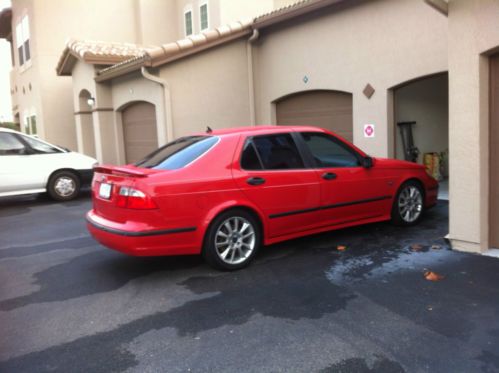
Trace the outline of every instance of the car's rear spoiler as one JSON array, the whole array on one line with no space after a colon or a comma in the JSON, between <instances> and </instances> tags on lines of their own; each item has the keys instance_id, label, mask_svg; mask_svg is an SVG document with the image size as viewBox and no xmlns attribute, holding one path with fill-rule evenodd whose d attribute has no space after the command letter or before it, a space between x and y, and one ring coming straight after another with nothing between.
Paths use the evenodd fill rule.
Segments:
<instances>
[{"instance_id":1,"label":"car's rear spoiler","mask_svg":"<svg viewBox=\"0 0 499 373\"><path fill-rule=\"evenodd\" d=\"M146 169L133 168L124 166L111 166L102 165L94 167L94 172L107 174L119 176L128 176L140 178L147 177L149 174L154 173L152 170Z\"/></svg>"}]
</instances>

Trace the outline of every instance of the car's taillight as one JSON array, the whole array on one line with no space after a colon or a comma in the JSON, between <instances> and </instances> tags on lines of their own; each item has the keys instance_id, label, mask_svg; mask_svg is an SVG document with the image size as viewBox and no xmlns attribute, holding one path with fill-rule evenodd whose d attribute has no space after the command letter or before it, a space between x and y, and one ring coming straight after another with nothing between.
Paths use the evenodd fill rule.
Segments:
<instances>
[{"instance_id":1,"label":"car's taillight","mask_svg":"<svg viewBox=\"0 0 499 373\"><path fill-rule=\"evenodd\" d=\"M158 207L151 197L150 197L143 192L134 188L126 187L121 186L117 195L115 198L116 205L120 207L134 209L154 209L158 208Z\"/></svg>"}]
</instances>

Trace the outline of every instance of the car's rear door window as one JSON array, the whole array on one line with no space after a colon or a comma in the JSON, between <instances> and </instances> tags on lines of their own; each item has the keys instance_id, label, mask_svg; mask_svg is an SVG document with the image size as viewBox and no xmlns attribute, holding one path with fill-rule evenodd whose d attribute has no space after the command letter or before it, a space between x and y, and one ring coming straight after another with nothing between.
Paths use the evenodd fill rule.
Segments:
<instances>
[{"instance_id":1,"label":"car's rear door window","mask_svg":"<svg viewBox=\"0 0 499 373\"><path fill-rule=\"evenodd\" d=\"M308 132L310 133L300 133L305 143L313 157L317 167L321 168L356 167L360 166L359 156L345 144L332 136L322 133Z\"/></svg>"},{"instance_id":2,"label":"car's rear door window","mask_svg":"<svg viewBox=\"0 0 499 373\"><path fill-rule=\"evenodd\" d=\"M204 154L218 142L219 138L214 136L190 136L188 137L184 137L169 143L150 154L134 165L140 167L158 169L170 170L182 168L193 162Z\"/></svg>"},{"instance_id":3,"label":"car's rear door window","mask_svg":"<svg viewBox=\"0 0 499 373\"><path fill-rule=\"evenodd\" d=\"M23 155L28 153L25 146L14 134L10 133L0 132L0 155Z\"/></svg>"},{"instance_id":4,"label":"car's rear door window","mask_svg":"<svg viewBox=\"0 0 499 373\"><path fill-rule=\"evenodd\" d=\"M243 151L241 162L242 168L247 170L256 169L275 170L298 169L304 168L304 162L292 137L290 134L278 134L272 135L256 136L248 140ZM247 145L248 143L254 145L254 148Z\"/></svg>"}]
</instances>

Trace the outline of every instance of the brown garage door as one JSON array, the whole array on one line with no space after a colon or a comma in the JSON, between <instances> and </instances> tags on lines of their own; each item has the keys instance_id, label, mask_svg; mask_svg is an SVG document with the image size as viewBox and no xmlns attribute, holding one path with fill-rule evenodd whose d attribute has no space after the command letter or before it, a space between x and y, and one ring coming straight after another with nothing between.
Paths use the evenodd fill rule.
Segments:
<instances>
[{"instance_id":1,"label":"brown garage door","mask_svg":"<svg viewBox=\"0 0 499 373\"><path fill-rule=\"evenodd\" d=\"M490 95L490 122L491 126L490 147L491 156L490 161L490 199L491 197L490 206L490 247L499 248L499 55L497 55L491 59L491 65L490 84L491 88Z\"/></svg>"},{"instance_id":2,"label":"brown garage door","mask_svg":"<svg viewBox=\"0 0 499 373\"><path fill-rule=\"evenodd\" d=\"M127 107L122 113L123 132L126 163L133 163L138 161L158 147L157 137L156 120L155 108L153 104L142 102L138 102Z\"/></svg>"},{"instance_id":3,"label":"brown garage door","mask_svg":"<svg viewBox=\"0 0 499 373\"><path fill-rule=\"evenodd\" d=\"M352 102L352 95L348 93L332 91L308 91L292 95L280 100L276 104L276 117L278 125L311 125L331 130L343 137L351 141L353 140L353 125Z\"/></svg>"}]
</instances>

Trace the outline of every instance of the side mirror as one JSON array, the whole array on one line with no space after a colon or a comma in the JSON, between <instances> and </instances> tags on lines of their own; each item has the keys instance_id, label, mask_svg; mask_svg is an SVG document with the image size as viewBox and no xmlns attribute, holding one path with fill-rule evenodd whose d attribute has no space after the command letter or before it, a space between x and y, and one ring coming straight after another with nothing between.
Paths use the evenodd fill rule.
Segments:
<instances>
[{"instance_id":1,"label":"side mirror","mask_svg":"<svg viewBox=\"0 0 499 373\"><path fill-rule=\"evenodd\" d=\"M372 168L374 164L373 158L369 156L367 156L362 159L362 166L367 169Z\"/></svg>"}]
</instances>

